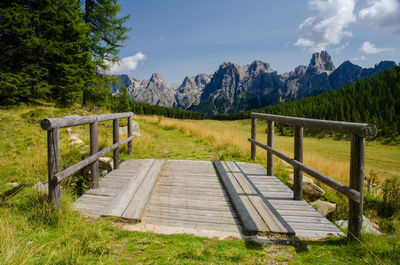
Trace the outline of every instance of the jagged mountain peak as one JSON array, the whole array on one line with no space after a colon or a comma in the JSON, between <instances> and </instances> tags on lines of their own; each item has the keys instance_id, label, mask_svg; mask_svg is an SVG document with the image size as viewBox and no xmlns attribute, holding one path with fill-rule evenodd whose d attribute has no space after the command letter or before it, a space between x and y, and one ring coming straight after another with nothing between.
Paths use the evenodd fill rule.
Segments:
<instances>
[{"instance_id":1,"label":"jagged mountain peak","mask_svg":"<svg viewBox=\"0 0 400 265\"><path fill-rule=\"evenodd\" d=\"M271 68L270 64L264 62L260 60L256 60L251 63L251 64L247 66L248 70L246 70L250 73L258 73L262 71L263 72L269 73L276 72Z\"/></svg>"},{"instance_id":2,"label":"jagged mountain peak","mask_svg":"<svg viewBox=\"0 0 400 265\"><path fill-rule=\"evenodd\" d=\"M165 82L161 75L157 73L153 73L150 79L150 82Z\"/></svg>"},{"instance_id":3,"label":"jagged mountain peak","mask_svg":"<svg viewBox=\"0 0 400 265\"><path fill-rule=\"evenodd\" d=\"M326 51L322 51L320 52L314 53L311 58L308 68L307 67L307 72L314 74L319 74L325 72L329 74L336 69L333 63L330 55Z\"/></svg>"}]
</instances>

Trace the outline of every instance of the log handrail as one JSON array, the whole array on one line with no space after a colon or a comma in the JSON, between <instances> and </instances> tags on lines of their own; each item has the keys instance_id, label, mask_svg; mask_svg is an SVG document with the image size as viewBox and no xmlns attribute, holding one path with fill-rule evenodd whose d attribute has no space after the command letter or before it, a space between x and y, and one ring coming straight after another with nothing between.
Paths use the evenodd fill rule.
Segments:
<instances>
[{"instance_id":1,"label":"log handrail","mask_svg":"<svg viewBox=\"0 0 400 265\"><path fill-rule=\"evenodd\" d=\"M363 210L363 193L364 175L365 153L365 138L371 139L376 136L377 132L375 125L370 124L323 120L302 118L259 113L251 113L251 138L247 139L251 142L251 157L254 161L256 157L256 146L260 147L267 150L267 171L269 175L273 175L273 154L288 163L294 167L294 176L293 199L301 201L303 197L302 180L304 172L343 194L349 198L349 211L348 234L349 240L357 240L361 239L362 220ZM321 130L351 135L350 179L350 184L347 186L303 164L303 128ZM273 148L274 132L274 122L276 122L294 126L294 158L291 158ZM268 141L267 145L261 143L256 140L256 133L257 119L266 120L268 123Z\"/></svg>"},{"instance_id":2,"label":"log handrail","mask_svg":"<svg viewBox=\"0 0 400 265\"><path fill-rule=\"evenodd\" d=\"M113 161L114 169L119 169L119 147L128 142L128 153L130 156L133 152L133 146L132 142L134 138L132 125L133 121L133 112L127 112L125 113L120 113L85 116L73 115L60 118L49 118L41 120L41 128L47 131L48 161L48 186L49 198L52 203L57 206L61 204L60 183L64 178L91 164L92 176L92 188L99 188L99 172L98 159L109 152L113 151ZM61 171L60 170L59 130L61 128L83 125L90 124L90 150L91 156ZM110 146L98 152L98 122L113 120L113 145ZM119 142L119 119L127 117L128 125L128 138Z\"/></svg>"}]
</instances>

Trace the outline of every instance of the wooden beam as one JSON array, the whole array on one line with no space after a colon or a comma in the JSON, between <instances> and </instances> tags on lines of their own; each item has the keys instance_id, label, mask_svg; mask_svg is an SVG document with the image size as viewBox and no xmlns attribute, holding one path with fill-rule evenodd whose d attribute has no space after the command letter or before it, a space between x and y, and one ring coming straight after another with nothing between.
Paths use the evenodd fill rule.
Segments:
<instances>
[{"instance_id":1,"label":"wooden beam","mask_svg":"<svg viewBox=\"0 0 400 265\"><path fill-rule=\"evenodd\" d=\"M133 118L134 117L130 116L126 119L128 119L128 137L132 136L133 134ZM133 145L132 141L129 141L128 144L128 155L132 155L133 153Z\"/></svg>"},{"instance_id":2,"label":"wooden beam","mask_svg":"<svg viewBox=\"0 0 400 265\"><path fill-rule=\"evenodd\" d=\"M266 150L270 150L272 153L293 166L300 169L304 172L338 191L345 195L350 199L356 202L360 202L360 192L345 185L319 172L318 172L311 168L293 159L278 151L258 142L253 139L249 138L248 140L255 143L258 146Z\"/></svg>"},{"instance_id":3,"label":"wooden beam","mask_svg":"<svg viewBox=\"0 0 400 265\"><path fill-rule=\"evenodd\" d=\"M65 178L76 172L81 169L89 165L97 160L101 157L112 151L131 140L132 140L136 137L135 136L131 136L131 137L125 139L118 143L114 144L111 146L106 148L99 152L95 154L68 168L63 170L64 171L59 172L55 175L57 178L58 182L59 182Z\"/></svg>"},{"instance_id":4,"label":"wooden beam","mask_svg":"<svg viewBox=\"0 0 400 265\"><path fill-rule=\"evenodd\" d=\"M60 118L49 118L41 120L41 126L43 130L48 130L56 128L62 128L76 126L81 125L90 124L96 121L100 122L105 121L118 119L122 118L126 118L133 115L133 112L128 112L124 113L104 114L100 115L86 116L73 115Z\"/></svg>"},{"instance_id":5,"label":"wooden beam","mask_svg":"<svg viewBox=\"0 0 400 265\"><path fill-rule=\"evenodd\" d=\"M369 124L348 122L326 120L312 119L284 116L268 114L258 113L251 113L251 119L255 118L259 119L268 120L290 125L295 125L306 128L336 132L344 134L355 135L366 138L372 138L376 136L377 132L377 128L373 124Z\"/></svg>"},{"instance_id":6,"label":"wooden beam","mask_svg":"<svg viewBox=\"0 0 400 265\"><path fill-rule=\"evenodd\" d=\"M267 143L267 145L271 148L275 147L274 146L274 122L272 121L268 121ZM272 152L267 150L267 175L272 176L273 176L274 173L273 168L273 156Z\"/></svg>"},{"instance_id":7,"label":"wooden beam","mask_svg":"<svg viewBox=\"0 0 400 265\"><path fill-rule=\"evenodd\" d=\"M95 155L98 151L98 121L93 122L95 123L90 124L90 151L91 155ZM94 160L96 161L91 164L92 183L92 187L96 189L99 188L99 165L98 160Z\"/></svg>"},{"instance_id":8,"label":"wooden beam","mask_svg":"<svg viewBox=\"0 0 400 265\"><path fill-rule=\"evenodd\" d=\"M256 139L257 120L254 118L252 118L251 121L251 138ZM256 145L253 143L251 143L251 158L252 160L256 160Z\"/></svg>"},{"instance_id":9,"label":"wooden beam","mask_svg":"<svg viewBox=\"0 0 400 265\"><path fill-rule=\"evenodd\" d=\"M55 128L47 131L48 155L48 187L49 199L53 205L58 206L61 204L61 200L60 185L57 179L56 175L60 169L60 164L59 141L59 129Z\"/></svg>"},{"instance_id":10,"label":"wooden beam","mask_svg":"<svg viewBox=\"0 0 400 265\"><path fill-rule=\"evenodd\" d=\"M302 163L303 161L303 128L299 126L294 126L294 159ZM294 200L302 200L303 198L303 189L302 185L303 177L302 171L297 167L294 167Z\"/></svg>"},{"instance_id":11,"label":"wooden beam","mask_svg":"<svg viewBox=\"0 0 400 265\"><path fill-rule=\"evenodd\" d=\"M348 240L361 240L362 223L363 209L363 195L364 173L365 149L365 139L356 135L352 135L351 140L351 148L350 171L350 188L358 191L360 195L360 200L361 201L357 202L350 200L349 203Z\"/></svg>"},{"instance_id":12,"label":"wooden beam","mask_svg":"<svg viewBox=\"0 0 400 265\"><path fill-rule=\"evenodd\" d=\"M115 144L119 142L119 121L118 119L114 119L113 122L113 144ZM119 145L118 148L114 149L113 152L113 161L114 169L118 169L119 167Z\"/></svg>"}]
</instances>

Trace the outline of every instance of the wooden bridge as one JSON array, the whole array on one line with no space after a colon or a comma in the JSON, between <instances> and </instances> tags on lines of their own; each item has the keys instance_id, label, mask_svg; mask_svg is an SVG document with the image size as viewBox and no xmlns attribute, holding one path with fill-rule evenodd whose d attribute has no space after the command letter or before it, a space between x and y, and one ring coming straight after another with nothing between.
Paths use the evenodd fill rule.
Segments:
<instances>
[{"instance_id":1,"label":"wooden bridge","mask_svg":"<svg viewBox=\"0 0 400 265\"><path fill-rule=\"evenodd\" d=\"M42 128L48 131L49 197L57 206L60 202L59 184L61 180L88 165L92 166L93 188L89 190L74 203L73 207L84 214L91 217L112 216L137 221L144 225L168 227L197 234L203 231L213 231L235 236L250 235L261 233L273 233L293 235L303 238L317 239L332 235L344 235L341 231L302 199L302 175L303 171L346 195L350 201L349 224L349 238L361 238L363 173L364 167L364 139L377 133L374 125L304 119L264 114L252 113L252 128L250 141L252 145L252 158L255 158L256 146L266 149L268 153L268 165L267 170L259 164L228 161L199 161L146 159L128 160L119 165L119 146L128 142L128 153L132 153L132 113L121 113L85 117L75 116L42 120ZM310 168L302 163L303 126L315 129L326 129L352 135L350 188ZM91 156L77 164L62 171L59 170L59 128L90 124L91 142ZM295 125L295 158L293 159L273 149L274 121ZM294 166L295 185L294 192L273 176L273 154ZM113 120L113 145L99 152L97 148L97 129L98 121ZM98 182L98 157L114 150L114 170ZM268 144L264 145L256 141L256 118L268 120ZM118 139L118 118L128 118L128 138L122 141Z\"/></svg>"}]
</instances>

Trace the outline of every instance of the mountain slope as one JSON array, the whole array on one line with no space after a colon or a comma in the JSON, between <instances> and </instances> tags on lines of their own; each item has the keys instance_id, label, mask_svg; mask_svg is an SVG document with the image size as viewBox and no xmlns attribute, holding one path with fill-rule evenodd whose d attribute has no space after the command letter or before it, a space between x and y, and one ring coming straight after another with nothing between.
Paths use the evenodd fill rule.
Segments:
<instances>
[{"instance_id":1,"label":"mountain slope","mask_svg":"<svg viewBox=\"0 0 400 265\"><path fill-rule=\"evenodd\" d=\"M374 75L386 69L397 65L392 61L383 61L371 68L363 68L346 61L336 69L330 56L325 50L312 55L308 66L298 66L291 72L280 75L267 63L257 60L248 65L242 66L236 63L230 62L223 63L213 75L201 74L185 78L181 84L169 84L158 74L153 74L150 80L140 81L126 75L121 75L121 83L113 86L113 93L117 94L122 83L128 88L132 100L150 104L194 110L212 115L218 113L231 113L253 109L299 99L319 94L332 89L336 89L351 82L354 82L362 78Z\"/></svg>"},{"instance_id":2,"label":"mountain slope","mask_svg":"<svg viewBox=\"0 0 400 265\"><path fill-rule=\"evenodd\" d=\"M378 129L378 136L394 138L399 137L400 133L400 65L386 70L372 77L366 78L350 84L336 90L332 90L319 95L263 108L256 111L266 113L310 118L334 120L369 123L375 124Z\"/></svg>"}]
</instances>

